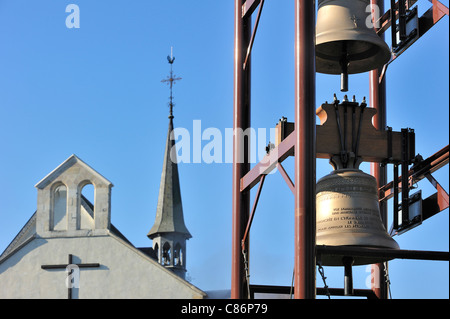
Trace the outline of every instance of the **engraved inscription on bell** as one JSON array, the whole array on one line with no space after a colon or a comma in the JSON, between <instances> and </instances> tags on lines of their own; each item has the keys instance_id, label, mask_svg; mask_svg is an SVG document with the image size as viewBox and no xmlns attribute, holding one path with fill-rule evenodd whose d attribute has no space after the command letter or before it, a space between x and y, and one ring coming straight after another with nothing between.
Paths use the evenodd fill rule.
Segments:
<instances>
[{"instance_id":1,"label":"engraved inscription on bell","mask_svg":"<svg viewBox=\"0 0 450 319\"><path fill-rule=\"evenodd\" d=\"M348 245L382 247L386 248L399 249L398 244L388 235L382 222L379 211L377 192L377 184L374 177L356 169L344 169L337 170L319 180L316 189L316 245L329 245L333 246ZM366 262L361 260L357 263L361 263Z\"/></svg>"},{"instance_id":2,"label":"engraved inscription on bell","mask_svg":"<svg viewBox=\"0 0 450 319\"><path fill-rule=\"evenodd\" d=\"M380 221L379 211L373 207L374 201L367 198L367 194L361 194L349 189L346 194L342 194L330 192L322 192L318 201L318 211L322 213L318 215L317 230L324 234L328 231L333 231L337 229L347 232L358 232L362 229L369 230L385 231Z\"/></svg>"}]
</instances>

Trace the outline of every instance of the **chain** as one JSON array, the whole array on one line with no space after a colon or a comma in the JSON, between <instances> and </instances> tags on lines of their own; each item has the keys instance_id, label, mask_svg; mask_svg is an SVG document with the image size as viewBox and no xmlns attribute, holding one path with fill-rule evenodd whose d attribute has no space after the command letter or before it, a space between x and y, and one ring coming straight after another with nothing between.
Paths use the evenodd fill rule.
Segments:
<instances>
[{"instance_id":1,"label":"chain","mask_svg":"<svg viewBox=\"0 0 450 319\"><path fill-rule=\"evenodd\" d=\"M250 288L250 278L249 269L248 265L247 254L245 250L246 249L242 249L242 253L244 261L245 272L246 276L247 290L248 295L248 299L251 299Z\"/></svg>"},{"instance_id":2,"label":"chain","mask_svg":"<svg viewBox=\"0 0 450 319\"><path fill-rule=\"evenodd\" d=\"M324 273L324 269L319 261L318 266L318 270L320 275L321 275L324 285L325 292L328 299L331 299L331 295L329 291L328 287L326 283L326 278Z\"/></svg>"},{"instance_id":3,"label":"chain","mask_svg":"<svg viewBox=\"0 0 450 319\"><path fill-rule=\"evenodd\" d=\"M385 281L387 285L389 293L389 298L392 299L392 295L390 285L391 287L391 282L389 276L387 264L387 262L385 262L383 263L384 273Z\"/></svg>"}]
</instances>

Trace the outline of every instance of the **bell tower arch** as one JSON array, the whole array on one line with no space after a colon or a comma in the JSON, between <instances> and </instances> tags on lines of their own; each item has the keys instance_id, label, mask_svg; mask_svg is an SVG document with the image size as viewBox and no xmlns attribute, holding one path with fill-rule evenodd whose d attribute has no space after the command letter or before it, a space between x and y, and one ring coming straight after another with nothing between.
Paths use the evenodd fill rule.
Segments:
<instances>
[{"instance_id":1,"label":"bell tower arch","mask_svg":"<svg viewBox=\"0 0 450 319\"><path fill-rule=\"evenodd\" d=\"M110 227L110 208L112 183L106 179L76 156L72 155L65 161L41 181L35 185L38 191L38 198L36 228L37 234L42 237L74 237L106 234ZM93 203L90 203L88 199L81 194L86 185L92 185L94 194Z\"/></svg>"}]
</instances>

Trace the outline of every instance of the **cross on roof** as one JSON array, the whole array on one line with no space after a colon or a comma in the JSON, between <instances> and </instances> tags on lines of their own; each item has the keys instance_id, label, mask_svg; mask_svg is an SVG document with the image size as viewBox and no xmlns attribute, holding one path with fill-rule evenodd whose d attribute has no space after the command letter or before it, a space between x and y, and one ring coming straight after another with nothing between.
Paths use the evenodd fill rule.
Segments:
<instances>
[{"instance_id":1,"label":"cross on roof","mask_svg":"<svg viewBox=\"0 0 450 319\"><path fill-rule=\"evenodd\" d=\"M167 57L168 61L171 66L170 71L170 75L166 77L168 78L162 80L161 82L166 83L170 86L170 98L169 96L170 101L169 103L170 113L169 118L172 119L173 117L173 105L174 107L173 98L173 85L177 83L175 82L182 79L181 77L176 78L174 74L173 73L173 69L172 67L175 60L175 57L173 57L173 46L171 49L171 55Z\"/></svg>"},{"instance_id":2,"label":"cross on roof","mask_svg":"<svg viewBox=\"0 0 450 319\"><path fill-rule=\"evenodd\" d=\"M66 269L67 271L68 279L70 279L70 283L69 284L66 280L68 291L68 299L72 299L72 288L73 290L72 279L74 279L70 276L74 274L74 273L77 268L96 268L100 267L100 263L88 263L84 264L82 263L78 264L74 264L73 261L73 255L69 253L68 258L68 264L43 265L41 265L41 269L47 270L56 269Z\"/></svg>"}]
</instances>

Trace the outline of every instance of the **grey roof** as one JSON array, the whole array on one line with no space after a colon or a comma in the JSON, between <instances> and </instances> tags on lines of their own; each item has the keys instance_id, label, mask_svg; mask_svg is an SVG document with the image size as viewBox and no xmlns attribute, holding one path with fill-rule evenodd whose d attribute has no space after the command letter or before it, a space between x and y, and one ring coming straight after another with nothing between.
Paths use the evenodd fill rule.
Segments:
<instances>
[{"instance_id":1,"label":"grey roof","mask_svg":"<svg viewBox=\"0 0 450 319\"><path fill-rule=\"evenodd\" d=\"M21 230L3 252L0 256L0 263L7 258L8 255L35 237L36 231L36 211L30 218Z\"/></svg>"},{"instance_id":2,"label":"grey roof","mask_svg":"<svg viewBox=\"0 0 450 319\"><path fill-rule=\"evenodd\" d=\"M170 118L163 164L156 215L155 222L147 236L151 239L163 233L176 233L183 234L187 239L192 237L185 224L184 221L179 179L178 168L176 157L176 152L172 152L173 162L171 159L171 149L174 147L175 143L173 136L173 121L171 116Z\"/></svg>"}]
</instances>

